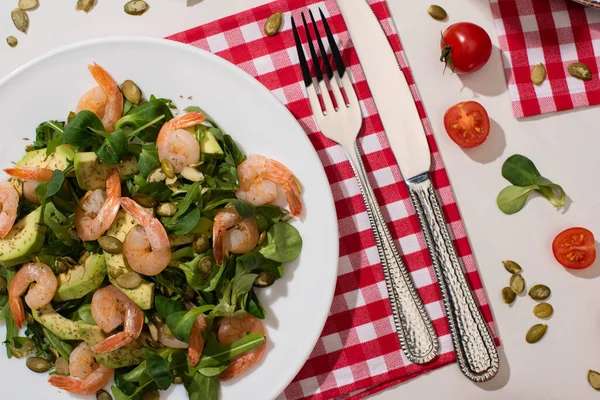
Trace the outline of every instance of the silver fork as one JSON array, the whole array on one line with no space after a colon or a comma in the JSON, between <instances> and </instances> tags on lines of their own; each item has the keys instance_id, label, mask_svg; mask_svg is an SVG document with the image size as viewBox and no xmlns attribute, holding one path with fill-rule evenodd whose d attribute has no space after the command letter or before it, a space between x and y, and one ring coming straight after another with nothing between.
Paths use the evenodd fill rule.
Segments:
<instances>
[{"instance_id":1,"label":"silver fork","mask_svg":"<svg viewBox=\"0 0 600 400\"><path fill-rule=\"evenodd\" d=\"M325 136L341 145L345 151L356 176L366 207L372 229L374 233L393 313L397 334L404 353L412 363L423 364L431 360L438 354L439 346L436 332L398 251L367 177L357 144L357 138L362 122L362 114L359 103L348 74L345 69L340 52L322 10L320 14L336 68L334 71L331 66L317 25L311 10L309 10L312 25L329 84L325 81L304 13L301 14L316 77L311 76L302 45L294 19L292 17L292 26L304 81L313 113L319 128ZM328 86L333 93L335 105L330 96ZM322 110L320 97L325 105ZM342 89L346 96L342 96Z\"/></svg>"}]
</instances>

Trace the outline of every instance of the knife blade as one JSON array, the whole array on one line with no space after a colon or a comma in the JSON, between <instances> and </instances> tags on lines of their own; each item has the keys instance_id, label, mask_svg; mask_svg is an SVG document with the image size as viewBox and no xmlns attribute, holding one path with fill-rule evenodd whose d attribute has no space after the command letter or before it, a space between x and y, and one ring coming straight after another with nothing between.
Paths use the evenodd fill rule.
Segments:
<instances>
[{"instance_id":1,"label":"knife blade","mask_svg":"<svg viewBox=\"0 0 600 400\"><path fill-rule=\"evenodd\" d=\"M366 0L338 0L338 5L347 26L393 153L408 186L412 202L420 222L440 287L459 366L464 375L475 382L487 381L495 376L499 368L499 359L495 344L467 283L460 264L436 194L430 180L431 154L424 129L409 85L399 65L395 54L377 18Z\"/></svg>"}]
</instances>

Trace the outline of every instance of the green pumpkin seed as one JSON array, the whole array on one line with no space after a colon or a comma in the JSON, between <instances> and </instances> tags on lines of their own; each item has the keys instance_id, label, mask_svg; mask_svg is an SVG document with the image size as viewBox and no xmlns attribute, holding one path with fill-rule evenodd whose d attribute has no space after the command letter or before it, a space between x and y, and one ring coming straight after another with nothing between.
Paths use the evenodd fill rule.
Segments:
<instances>
[{"instance_id":1,"label":"green pumpkin seed","mask_svg":"<svg viewBox=\"0 0 600 400\"><path fill-rule=\"evenodd\" d=\"M198 265L198 269L200 273L204 274L208 274L212 271L213 263L214 265L214 261L211 256L206 256L201 259Z\"/></svg>"},{"instance_id":2,"label":"green pumpkin seed","mask_svg":"<svg viewBox=\"0 0 600 400\"><path fill-rule=\"evenodd\" d=\"M66 358L60 357L55 361L55 368L56 374L63 376L69 376L70 373L69 368L69 362Z\"/></svg>"},{"instance_id":3,"label":"green pumpkin seed","mask_svg":"<svg viewBox=\"0 0 600 400\"><path fill-rule=\"evenodd\" d=\"M11 13L11 17L14 24L17 29L22 32L25 33L27 32L29 25L29 19L27 14L23 9L19 8L15 8Z\"/></svg>"},{"instance_id":4,"label":"green pumpkin seed","mask_svg":"<svg viewBox=\"0 0 600 400\"><path fill-rule=\"evenodd\" d=\"M142 279L138 273L134 272L128 272L121 275L116 279L117 284L125 289L135 289L141 285Z\"/></svg>"},{"instance_id":5,"label":"green pumpkin seed","mask_svg":"<svg viewBox=\"0 0 600 400\"><path fill-rule=\"evenodd\" d=\"M159 314L155 312L155 313L152 314L150 318L153 323L157 325L162 325L166 322L165 321L160 314Z\"/></svg>"},{"instance_id":6,"label":"green pumpkin seed","mask_svg":"<svg viewBox=\"0 0 600 400\"><path fill-rule=\"evenodd\" d=\"M535 300L544 300L548 298L550 296L551 292L550 288L546 286L541 284L536 284L538 285L535 285L530 289L528 293L531 298Z\"/></svg>"},{"instance_id":7,"label":"green pumpkin seed","mask_svg":"<svg viewBox=\"0 0 600 400\"><path fill-rule=\"evenodd\" d=\"M519 294L523 292L525 286L525 282L523 278L520 274L515 274L511 276L510 281L510 288L517 294Z\"/></svg>"},{"instance_id":8,"label":"green pumpkin seed","mask_svg":"<svg viewBox=\"0 0 600 400\"><path fill-rule=\"evenodd\" d=\"M47 360L40 357L30 357L32 358L28 358L26 362L26 366L32 371L38 373L44 373L48 371L52 368L52 363Z\"/></svg>"},{"instance_id":9,"label":"green pumpkin seed","mask_svg":"<svg viewBox=\"0 0 600 400\"><path fill-rule=\"evenodd\" d=\"M531 81L536 85L540 85L545 81L547 73L544 64L540 63L533 67L532 71L531 72Z\"/></svg>"},{"instance_id":10,"label":"green pumpkin seed","mask_svg":"<svg viewBox=\"0 0 600 400\"><path fill-rule=\"evenodd\" d=\"M6 294L7 292L7 282L5 278L0 276L0 294Z\"/></svg>"},{"instance_id":11,"label":"green pumpkin seed","mask_svg":"<svg viewBox=\"0 0 600 400\"><path fill-rule=\"evenodd\" d=\"M264 30L265 34L269 36L273 36L278 33L281 27L283 19L282 16L282 12L277 12L273 14L266 20L264 27Z\"/></svg>"},{"instance_id":12,"label":"green pumpkin seed","mask_svg":"<svg viewBox=\"0 0 600 400\"><path fill-rule=\"evenodd\" d=\"M529 329L526 335L526 341L531 344L534 343L538 342L545 334L547 329L547 325L545 324L536 324Z\"/></svg>"},{"instance_id":13,"label":"green pumpkin seed","mask_svg":"<svg viewBox=\"0 0 600 400\"><path fill-rule=\"evenodd\" d=\"M172 165L168 159L163 159L161 162L161 166L162 170L169 179L173 179L177 177L176 176Z\"/></svg>"},{"instance_id":14,"label":"green pumpkin seed","mask_svg":"<svg viewBox=\"0 0 600 400\"><path fill-rule=\"evenodd\" d=\"M147 392L142 398L142 400L159 400L160 398L160 393L156 390L152 390L154 391Z\"/></svg>"},{"instance_id":15,"label":"green pumpkin seed","mask_svg":"<svg viewBox=\"0 0 600 400\"><path fill-rule=\"evenodd\" d=\"M68 115L67 122L68 123L70 123L76 115L76 114L77 113L70 111Z\"/></svg>"},{"instance_id":16,"label":"green pumpkin seed","mask_svg":"<svg viewBox=\"0 0 600 400\"><path fill-rule=\"evenodd\" d=\"M264 242L267 236L267 231L262 231L259 236L258 243L256 244L260 245Z\"/></svg>"},{"instance_id":17,"label":"green pumpkin seed","mask_svg":"<svg viewBox=\"0 0 600 400\"><path fill-rule=\"evenodd\" d=\"M275 279L273 275L270 272L266 271L261 271L258 275L254 282L254 286L262 288L271 286L274 283Z\"/></svg>"},{"instance_id":18,"label":"green pumpkin seed","mask_svg":"<svg viewBox=\"0 0 600 400\"><path fill-rule=\"evenodd\" d=\"M569 74L575 78L582 80L592 80L592 74L590 68L586 64L579 62L575 62L568 65L568 70Z\"/></svg>"},{"instance_id":19,"label":"green pumpkin seed","mask_svg":"<svg viewBox=\"0 0 600 400\"><path fill-rule=\"evenodd\" d=\"M589 370L588 373L587 378L589 383L592 388L598 391L600 391L600 373L597 372L593 370Z\"/></svg>"},{"instance_id":20,"label":"green pumpkin seed","mask_svg":"<svg viewBox=\"0 0 600 400\"><path fill-rule=\"evenodd\" d=\"M509 273L514 274L518 274L522 272L522 267L521 269L520 265L513 261L507 260L503 261L502 262L504 266L504 267Z\"/></svg>"},{"instance_id":21,"label":"green pumpkin seed","mask_svg":"<svg viewBox=\"0 0 600 400\"><path fill-rule=\"evenodd\" d=\"M96 399L99 400L112 400L112 396L107 392L103 390L101 390L96 393Z\"/></svg>"},{"instance_id":22,"label":"green pumpkin seed","mask_svg":"<svg viewBox=\"0 0 600 400\"><path fill-rule=\"evenodd\" d=\"M184 380L183 379L182 377L178 376L174 376L173 379L173 384L182 384Z\"/></svg>"},{"instance_id":23,"label":"green pumpkin seed","mask_svg":"<svg viewBox=\"0 0 600 400\"><path fill-rule=\"evenodd\" d=\"M18 5L18 7L22 9L27 11L32 10L38 7L40 5L39 4L38 0L19 0Z\"/></svg>"},{"instance_id":24,"label":"green pumpkin seed","mask_svg":"<svg viewBox=\"0 0 600 400\"><path fill-rule=\"evenodd\" d=\"M546 318L550 317L553 313L553 308L551 304L547 303L540 303L535 306L533 310L534 315L538 317L539 318Z\"/></svg>"},{"instance_id":25,"label":"green pumpkin seed","mask_svg":"<svg viewBox=\"0 0 600 400\"><path fill-rule=\"evenodd\" d=\"M136 203L137 203L143 207L147 208L151 208L155 206L156 204L156 200L150 196L143 194L136 194L131 197Z\"/></svg>"},{"instance_id":26,"label":"green pumpkin seed","mask_svg":"<svg viewBox=\"0 0 600 400\"><path fill-rule=\"evenodd\" d=\"M78 0L76 6L76 10L79 11L83 11L87 13L93 8L95 0Z\"/></svg>"},{"instance_id":27,"label":"green pumpkin seed","mask_svg":"<svg viewBox=\"0 0 600 400\"><path fill-rule=\"evenodd\" d=\"M182 171L181 172L181 176L186 179L193 182L204 182L205 177L203 173L198 170L194 168L188 167L184 167Z\"/></svg>"},{"instance_id":28,"label":"green pumpkin seed","mask_svg":"<svg viewBox=\"0 0 600 400\"><path fill-rule=\"evenodd\" d=\"M69 268L67 263L59 257L57 257L54 267L56 273L58 274L62 274L68 272Z\"/></svg>"},{"instance_id":29,"label":"green pumpkin seed","mask_svg":"<svg viewBox=\"0 0 600 400\"><path fill-rule=\"evenodd\" d=\"M199 254L205 253L210 247L209 238L204 235L199 235L194 241L192 246L194 253Z\"/></svg>"},{"instance_id":30,"label":"green pumpkin seed","mask_svg":"<svg viewBox=\"0 0 600 400\"><path fill-rule=\"evenodd\" d=\"M127 2L124 7L124 11L128 14L131 15L138 16L143 14L148 10L149 6L145 1L141 0L134 0Z\"/></svg>"},{"instance_id":31,"label":"green pumpkin seed","mask_svg":"<svg viewBox=\"0 0 600 400\"><path fill-rule=\"evenodd\" d=\"M123 250L123 243L118 239L114 237L110 236L103 236L98 239L98 242L103 251L110 254L121 254Z\"/></svg>"},{"instance_id":32,"label":"green pumpkin seed","mask_svg":"<svg viewBox=\"0 0 600 400\"><path fill-rule=\"evenodd\" d=\"M18 41L16 37L12 36L8 36L6 39L7 44L11 47L13 48L17 46L18 45Z\"/></svg>"},{"instance_id":33,"label":"green pumpkin seed","mask_svg":"<svg viewBox=\"0 0 600 400\"><path fill-rule=\"evenodd\" d=\"M281 221L283 222L287 222L293 219L294 217L295 216L285 209L281 209Z\"/></svg>"},{"instance_id":34,"label":"green pumpkin seed","mask_svg":"<svg viewBox=\"0 0 600 400\"><path fill-rule=\"evenodd\" d=\"M121 90L125 98L133 104L138 105L141 99L142 93L140 89L134 82L130 80L125 80L121 86Z\"/></svg>"},{"instance_id":35,"label":"green pumpkin seed","mask_svg":"<svg viewBox=\"0 0 600 400\"><path fill-rule=\"evenodd\" d=\"M447 12L441 7L437 5L430 5L428 9L428 13L432 18L436 20L441 21L445 20L447 17Z\"/></svg>"},{"instance_id":36,"label":"green pumpkin seed","mask_svg":"<svg viewBox=\"0 0 600 400\"><path fill-rule=\"evenodd\" d=\"M516 297L516 295L514 291L509 287L504 287L502 290L502 297L505 304L509 304L513 303Z\"/></svg>"},{"instance_id":37,"label":"green pumpkin seed","mask_svg":"<svg viewBox=\"0 0 600 400\"><path fill-rule=\"evenodd\" d=\"M170 217L174 215L177 211L177 207L172 203L160 203L156 208L156 214L162 217Z\"/></svg>"},{"instance_id":38,"label":"green pumpkin seed","mask_svg":"<svg viewBox=\"0 0 600 400\"><path fill-rule=\"evenodd\" d=\"M147 181L148 182L160 182L165 181L167 177L165 173L163 172L162 168L156 168L148 174Z\"/></svg>"}]
</instances>

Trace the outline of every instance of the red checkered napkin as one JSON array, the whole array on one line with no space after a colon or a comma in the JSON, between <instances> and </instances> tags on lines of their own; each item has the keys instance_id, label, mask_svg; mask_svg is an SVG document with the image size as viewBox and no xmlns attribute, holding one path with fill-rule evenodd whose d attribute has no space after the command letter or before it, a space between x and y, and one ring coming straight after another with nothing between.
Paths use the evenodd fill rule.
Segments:
<instances>
[{"instance_id":1,"label":"red checkered napkin","mask_svg":"<svg viewBox=\"0 0 600 400\"><path fill-rule=\"evenodd\" d=\"M306 364L282 395L281 399L327 399L335 397L360 398L449 363L455 360L450 334L427 248L405 186L382 128L381 122L339 10L334 0L281 0L174 35L169 38L208 50L239 66L271 90L289 109L304 128L323 164L333 192L339 225L340 241L340 255L337 285L330 314L320 338ZM308 7L317 15L320 6L327 17L353 79L364 117L364 123L360 135L364 162L379 202L388 221L388 225L401 249L407 266L440 338L441 355L426 366L412 365L402 353L394 326L391 309L375 242L357 182L341 147L325 138L317 129L306 95L291 28L290 16L297 16ZM492 316L449 182L409 70L385 0L369 0L382 24L410 83L426 127L433 156L433 182L443 203L443 208L469 281L491 330L495 332ZM276 11L284 11L285 21L280 34L267 38L262 31L265 20Z\"/></svg>"},{"instance_id":2,"label":"red checkered napkin","mask_svg":"<svg viewBox=\"0 0 600 400\"><path fill-rule=\"evenodd\" d=\"M515 116L518 118L593 105L600 104L600 79L598 75L600 59L600 10L585 7L570 0L490 0L492 12L502 52L506 78ZM584 62L592 70L593 80L583 82L570 76L567 71L567 66L574 61ZM531 82L530 75L531 69L538 63L544 63L547 71L547 79L541 86L536 86Z\"/></svg>"}]
</instances>

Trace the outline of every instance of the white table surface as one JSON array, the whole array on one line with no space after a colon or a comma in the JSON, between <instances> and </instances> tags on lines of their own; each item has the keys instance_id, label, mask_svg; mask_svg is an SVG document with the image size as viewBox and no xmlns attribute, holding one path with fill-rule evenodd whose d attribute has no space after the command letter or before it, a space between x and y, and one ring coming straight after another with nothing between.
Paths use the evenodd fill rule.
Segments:
<instances>
[{"instance_id":1,"label":"white table surface","mask_svg":"<svg viewBox=\"0 0 600 400\"><path fill-rule=\"evenodd\" d=\"M443 23L432 20L426 13L429 2L417 0L388 0L415 78L449 173L492 306L503 345L500 349L502 366L498 376L487 384L475 385L463 377L454 364L390 389L373 397L379 400L404 399L579 399L596 398L597 394L586 384L587 369L600 369L600 333L599 290L600 261L582 273L568 273L555 262L551 253L551 241L558 232L572 226L584 226L600 235L600 215L593 209L597 206L600 136L598 132L598 110L594 107L517 121L513 116L504 78L497 38L487 0L438 0L448 12L451 20ZM152 9L141 17L129 17L122 10L123 1L101 0L92 13L73 12L75 0L49 1L41 0L41 8L29 13L32 25L26 37L15 30L9 17L18 0L2 0L0 7L0 79L24 63L50 50L81 40L114 35L138 35L162 37L267 2L263 0L191 0L188 8L184 0L151 1ZM515 153L521 153L533 159L542 174L563 186L572 201L567 212L558 212L543 198L533 198L522 211L513 216L505 216L496 208L495 197L507 183L499 174L503 160ZM470 21L485 27L496 47L490 61L482 70L470 76L460 77L442 73L442 65L437 61L440 32L451 22ZM510 278L501 265L502 259L513 259L524 267L524 277L530 284L545 283L554 290L550 300L555 309L546 337L538 344L530 345L525 342L525 333L530 326L539 322L532 314L533 300L520 296L512 308L502 304L500 293ZM450 105L463 100L477 100L485 106L493 120L490 139L478 149L463 151L448 139L443 127L443 113ZM20 42L17 48L9 48L3 40L8 35L16 35Z\"/></svg>"}]
</instances>

